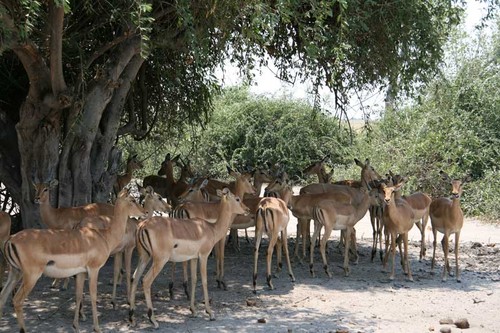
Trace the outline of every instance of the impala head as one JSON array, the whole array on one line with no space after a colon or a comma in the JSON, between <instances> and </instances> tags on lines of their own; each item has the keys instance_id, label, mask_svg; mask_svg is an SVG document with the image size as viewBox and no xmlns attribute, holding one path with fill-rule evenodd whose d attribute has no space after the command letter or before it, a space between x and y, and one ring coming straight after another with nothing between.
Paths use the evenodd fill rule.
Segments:
<instances>
[{"instance_id":1,"label":"impala head","mask_svg":"<svg viewBox=\"0 0 500 333\"><path fill-rule=\"evenodd\" d=\"M178 202L180 203L188 201L204 201L204 195L203 190L206 186L208 183L208 178L205 178L201 183L198 181L193 184L180 195L178 197Z\"/></svg>"},{"instance_id":2,"label":"impala head","mask_svg":"<svg viewBox=\"0 0 500 333\"><path fill-rule=\"evenodd\" d=\"M260 168L258 168L254 170L253 179L254 177L254 183L257 179L258 180L261 182L270 182L273 180L268 171Z\"/></svg>"},{"instance_id":3,"label":"impala head","mask_svg":"<svg viewBox=\"0 0 500 333\"><path fill-rule=\"evenodd\" d=\"M58 180L54 179L48 183L41 183L33 184L33 185L35 189L35 195L34 202L37 204L48 202L50 198L50 190L58 185Z\"/></svg>"},{"instance_id":4,"label":"impala head","mask_svg":"<svg viewBox=\"0 0 500 333\"><path fill-rule=\"evenodd\" d=\"M150 217L155 211L163 212L164 213L168 213L172 211L172 206L158 194L159 193L154 192L150 186L147 187L151 189L152 190L146 192L143 204L144 208Z\"/></svg>"},{"instance_id":5,"label":"impala head","mask_svg":"<svg viewBox=\"0 0 500 333\"><path fill-rule=\"evenodd\" d=\"M357 159L354 159L355 163L361 168L361 181L362 185L368 187L366 188L371 188L374 181L382 179L381 178L381 177L375 170L371 165L369 159L367 158L364 163L363 163Z\"/></svg>"},{"instance_id":6,"label":"impala head","mask_svg":"<svg viewBox=\"0 0 500 333\"><path fill-rule=\"evenodd\" d=\"M245 216L250 214L250 210L243 202L239 197L240 196L236 196L227 188L222 189L224 190L217 190L217 194L221 197L221 204L229 204L230 208L233 213L234 214L245 215Z\"/></svg>"},{"instance_id":7,"label":"impala head","mask_svg":"<svg viewBox=\"0 0 500 333\"><path fill-rule=\"evenodd\" d=\"M194 173L189 160L185 163L181 160L181 165L180 178L182 179L186 179L193 178L195 174Z\"/></svg>"},{"instance_id":8,"label":"impala head","mask_svg":"<svg viewBox=\"0 0 500 333\"><path fill-rule=\"evenodd\" d=\"M325 167L325 161L329 158L329 154L321 160L313 163L304 169L302 172L305 175L320 175L319 183L320 182L325 183L330 182L331 179L333 175L333 168L330 173L327 173Z\"/></svg>"},{"instance_id":9,"label":"impala head","mask_svg":"<svg viewBox=\"0 0 500 333\"><path fill-rule=\"evenodd\" d=\"M136 202L135 198L130 194L129 189L125 188L120 191L117 197L115 204L115 215L117 210L126 211L128 216L136 216L141 218L145 218L148 214L146 209Z\"/></svg>"},{"instance_id":10,"label":"impala head","mask_svg":"<svg viewBox=\"0 0 500 333\"><path fill-rule=\"evenodd\" d=\"M465 177L462 179L452 179L452 178L448 176L448 174L443 171L440 171L440 174L443 179L449 181L451 184L452 188L451 192L451 196L453 199L457 199L461 197L463 190L463 185L468 182L469 182L471 178L470 175Z\"/></svg>"},{"instance_id":11,"label":"impala head","mask_svg":"<svg viewBox=\"0 0 500 333\"><path fill-rule=\"evenodd\" d=\"M132 155L134 156L129 157L129 158L127 162L127 169L131 171L137 170L143 168L143 165L141 161L137 158L137 154Z\"/></svg>"},{"instance_id":12,"label":"impala head","mask_svg":"<svg viewBox=\"0 0 500 333\"><path fill-rule=\"evenodd\" d=\"M399 191L401 188L402 184L397 185L393 186L388 186L384 183L381 183L380 185L380 189L382 192L383 199L386 204L390 204L390 203L394 198L393 196L394 192Z\"/></svg>"},{"instance_id":13,"label":"impala head","mask_svg":"<svg viewBox=\"0 0 500 333\"><path fill-rule=\"evenodd\" d=\"M256 195L256 190L250 181L252 177L251 173L240 173L233 170L228 166L227 169L228 169L228 173L236 179L235 192L238 193L247 193L252 195Z\"/></svg>"},{"instance_id":14,"label":"impala head","mask_svg":"<svg viewBox=\"0 0 500 333\"><path fill-rule=\"evenodd\" d=\"M168 153L165 158L161 165L160 170L159 168L158 174L159 176L166 175L170 172L173 172L173 168L174 164L176 165L180 157L180 154L171 159L170 153Z\"/></svg>"}]
</instances>

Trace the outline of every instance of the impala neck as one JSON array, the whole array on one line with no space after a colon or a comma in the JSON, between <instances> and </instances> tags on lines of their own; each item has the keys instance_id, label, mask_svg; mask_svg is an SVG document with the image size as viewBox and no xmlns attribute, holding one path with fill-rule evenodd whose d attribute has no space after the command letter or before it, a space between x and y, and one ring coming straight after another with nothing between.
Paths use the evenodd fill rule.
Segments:
<instances>
[{"instance_id":1,"label":"impala neck","mask_svg":"<svg viewBox=\"0 0 500 333\"><path fill-rule=\"evenodd\" d=\"M114 214L109 223L109 227L103 230L103 233L108 243L110 249L114 249L121 241L126 231L127 222L129 215L129 204L128 199L118 198L115 204L114 210Z\"/></svg>"},{"instance_id":2,"label":"impala neck","mask_svg":"<svg viewBox=\"0 0 500 333\"><path fill-rule=\"evenodd\" d=\"M363 187L360 190L360 197L354 198L356 199L353 203L353 205L356 209L356 213L357 217L362 218L366 213L371 204L372 200L371 199L371 191Z\"/></svg>"},{"instance_id":3,"label":"impala neck","mask_svg":"<svg viewBox=\"0 0 500 333\"><path fill-rule=\"evenodd\" d=\"M55 208L51 206L49 198L50 198L49 192L47 192L47 195L42 197L39 202L40 208L40 213L42 220L46 227L51 228L60 228L60 225L55 222L58 220L56 217L57 208Z\"/></svg>"},{"instance_id":4,"label":"impala neck","mask_svg":"<svg viewBox=\"0 0 500 333\"><path fill-rule=\"evenodd\" d=\"M228 229L231 225L236 215L232 211L231 209L228 209L230 205L227 201L227 199L223 199L219 204L219 215L215 223L215 231L216 239L219 240L223 238L226 234Z\"/></svg>"}]
</instances>

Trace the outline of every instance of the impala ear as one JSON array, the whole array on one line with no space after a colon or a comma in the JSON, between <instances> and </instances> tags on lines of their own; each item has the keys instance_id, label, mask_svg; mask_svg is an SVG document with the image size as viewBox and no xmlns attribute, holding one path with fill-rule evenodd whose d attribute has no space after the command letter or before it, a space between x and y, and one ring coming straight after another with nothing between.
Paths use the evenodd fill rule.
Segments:
<instances>
[{"instance_id":1,"label":"impala ear","mask_svg":"<svg viewBox=\"0 0 500 333\"><path fill-rule=\"evenodd\" d=\"M468 182L472 181L472 176L469 174L465 176L462 180L462 184L468 183Z\"/></svg>"},{"instance_id":2,"label":"impala ear","mask_svg":"<svg viewBox=\"0 0 500 333\"><path fill-rule=\"evenodd\" d=\"M364 167L363 163L359 160L356 158L354 160L356 165L360 166L362 168Z\"/></svg>"},{"instance_id":3,"label":"impala ear","mask_svg":"<svg viewBox=\"0 0 500 333\"><path fill-rule=\"evenodd\" d=\"M51 182L50 180L49 187L52 188L58 185L58 180L56 179L53 179Z\"/></svg>"},{"instance_id":4,"label":"impala ear","mask_svg":"<svg viewBox=\"0 0 500 333\"><path fill-rule=\"evenodd\" d=\"M209 179L205 178L199 188L200 189L201 189L207 186L208 182L208 180Z\"/></svg>"},{"instance_id":5,"label":"impala ear","mask_svg":"<svg viewBox=\"0 0 500 333\"><path fill-rule=\"evenodd\" d=\"M441 176L443 179L448 181L451 180L448 174L442 170L439 172Z\"/></svg>"},{"instance_id":6,"label":"impala ear","mask_svg":"<svg viewBox=\"0 0 500 333\"><path fill-rule=\"evenodd\" d=\"M121 190L118 195L118 198L124 198L128 196L129 194L129 190L126 188L125 188Z\"/></svg>"}]
</instances>

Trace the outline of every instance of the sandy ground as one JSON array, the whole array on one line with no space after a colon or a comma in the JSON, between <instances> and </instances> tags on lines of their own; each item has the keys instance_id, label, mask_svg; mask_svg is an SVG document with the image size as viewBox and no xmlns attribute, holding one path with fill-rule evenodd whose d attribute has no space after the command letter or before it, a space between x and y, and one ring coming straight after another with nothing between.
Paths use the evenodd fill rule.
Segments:
<instances>
[{"instance_id":1,"label":"sandy ground","mask_svg":"<svg viewBox=\"0 0 500 333\"><path fill-rule=\"evenodd\" d=\"M217 320L210 322L203 309L200 278L197 290L199 317L192 318L180 284L180 269L178 269L174 299L170 299L167 288L170 275L168 264L153 285L153 300L160 328L155 330L145 316L146 310L142 290L138 292L137 326L132 328L127 323L128 309L123 285L119 290L118 307L115 311L110 305L111 291L112 260L101 271L98 290L101 329L105 332L309 332L439 332L444 328L451 328L451 332L500 332L500 326L497 321L500 307L500 227L466 219L460 243L462 282L458 284L452 276L445 282L441 281L443 254L440 245L437 252L438 262L435 276L430 274L430 261L432 254L432 234L428 231L428 251L425 260L418 262L419 241L420 236L416 227L412 230L410 252L414 282L407 281L398 263L395 281L388 280L389 273L383 271L380 259L370 260L372 234L368 215L357 224L359 265L352 264L350 277L343 276L341 251L337 248L339 232L334 232L328 247L328 257L333 277L329 279L323 271L319 253L315 255L316 278L310 276L308 264L301 264L298 259L293 259L292 265L297 281L292 284L286 272L286 263L279 277L273 279L275 290L269 290L265 283L265 259L266 237L260 252L257 296L252 291L253 247L242 239L239 253L229 247L226 252L226 271L227 291L217 289L214 277L214 259L209 260L209 293ZM51 280L44 277L39 280L35 289L29 296L24 307L27 320L27 327L30 332L71 332L74 309L74 283L65 291L56 291L49 288ZM18 332L17 323L9 300L0 323L0 332ZM81 332L92 332L92 323L88 293L85 299L87 321L80 324ZM468 319L471 328L462 330L451 324L439 324L444 319L456 320L461 318ZM292 219L289 224L290 248L293 253L296 220ZM253 241L253 231L249 238Z\"/></svg>"}]
</instances>

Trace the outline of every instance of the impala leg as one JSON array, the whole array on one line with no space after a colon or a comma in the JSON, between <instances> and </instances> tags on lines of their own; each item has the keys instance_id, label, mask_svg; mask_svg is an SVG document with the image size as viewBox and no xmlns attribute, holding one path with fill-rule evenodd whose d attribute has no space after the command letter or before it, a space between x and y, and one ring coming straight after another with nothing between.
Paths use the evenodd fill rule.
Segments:
<instances>
[{"instance_id":1,"label":"impala leg","mask_svg":"<svg viewBox=\"0 0 500 333\"><path fill-rule=\"evenodd\" d=\"M272 283L272 271L271 273L272 257L274 249L274 248L277 242L278 234L276 233L272 233L269 241L269 245L267 251L266 263L267 279L267 283L270 289L273 291L274 287Z\"/></svg>"},{"instance_id":2,"label":"impala leg","mask_svg":"<svg viewBox=\"0 0 500 333\"><path fill-rule=\"evenodd\" d=\"M188 263L189 262L185 261L183 263L182 261L183 271L183 286L186 297L189 300L188 280Z\"/></svg>"},{"instance_id":3,"label":"impala leg","mask_svg":"<svg viewBox=\"0 0 500 333\"><path fill-rule=\"evenodd\" d=\"M3 309L6 303L8 298L12 293L15 287L22 277L21 271L18 270L12 267L10 267L8 277L6 283L3 287L0 294L0 319L2 318L3 314Z\"/></svg>"},{"instance_id":4,"label":"impala leg","mask_svg":"<svg viewBox=\"0 0 500 333\"><path fill-rule=\"evenodd\" d=\"M448 267L449 267L448 257L449 245L449 235L445 233L441 241L444 254L444 266L442 276L442 280L444 283L447 279L447 271L449 271Z\"/></svg>"},{"instance_id":5,"label":"impala leg","mask_svg":"<svg viewBox=\"0 0 500 333\"><path fill-rule=\"evenodd\" d=\"M350 244L350 251L353 253L354 257L354 264L357 265L359 261L359 257L357 249L356 232L355 228L353 227L351 230L350 239L351 243Z\"/></svg>"},{"instance_id":6,"label":"impala leg","mask_svg":"<svg viewBox=\"0 0 500 333\"><path fill-rule=\"evenodd\" d=\"M23 309L23 304L25 299L29 294L42 274L41 270L40 272L23 272L22 277L22 282L13 299L13 304L17 319L19 327L20 327L20 332L26 332Z\"/></svg>"},{"instance_id":7,"label":"impala leg","mask_svg":"<svg viewBox=\"0 0 500 333\"><path fill-rule=\"evenodd\" d=\"M331 227L327 225L324 225L325 229L323 237L321 238L320 245L320 252L322 257L323 263L323 267L326 274L331 278L332 276L331 272L329 271L328 262L326 255L326 246L332 231ZM349 251L346 247L346 251L348 257L349 255Z\"/></svg>"},{"instance_id":8,"label":"impala leg","mask_svg":"<svg viewBox=\"0 0 500 333\"><path fill-rule=\"evenodd\" d=\"M89 292L91 300L92 309L93 323L93 330L98 333L101 333L99 326L97 308L97 289L99 269L93 269L88 271L89 285Z\"/></svg>"},{"instance_id":9,"label":"impala leg","mask_svg":"<svg viewBox=\"0 0 500 333\"><path fill-rule=\"evenodd\" d=\"M3 279L6 265L6 261L4 256L2 254L0 250L0 292L3 288Z\"/></svg>"},{"instance_id":10,"label":"impala leg","mask_svg":"<svg viewBox=\"0 0 500 333\"><path fill-rule=\"evenodd\" d=\"M83 292L85 277L85 273L80 273L76 275L75 287L75 291L76 295L75 298L76 302L75 307L75 312L74 316L73 327L75 332L79 332L79 316L81 316L83 321L84 319L82 301L83 296Z\"/></svg>"},{"instance_id":11,"label":"impala leg","mask_svg":"<svg viewBox=\"0 0 500 333\"><path fill-rule=\"evenodd\" d=\"M143 278L143 286L144 294L148 311L148 317L150 321L154 326L155 328L159 328L159 325L155 318L151 295L151 288L152 284L167 262L169 258L162 256L153 257L152 264L150 268Z\"/></svg>"},{"instance_id":12,"label":"impala leg","mask_svg":"<svg viewBox=\"0 0 500 333\"><path fill-rule=\"evenodd\" d=\"M127 298L128 300L130 294L131 288L131 270L132 272L131 264L134 247L130 247L130 248L125 249L124 253L125 263L125 273L127 293Z\"/></svg>"},{"instance_id":13,"label":"impala leg","mask_svg":"<svg viewBox=\"0 0 500 333\"><path fill-rule=\"evenodd\" d=\"M216 244L217 251L216 249L216 265L217 269L216 278L218 288L222 288L223 290L227 290L227 287L224 278L224 258L225 252L224 243L224 239L223 239Z\"/></svg>"},{"instance_id":14,"label":"impala leg","mask_svg":"<svg viewBox=\"0 0 500 333\"><path fill-rule=\"evenodd\" d=\"M396 239L397 235L393 233L391 233L390 238L391 243L390 246L390 251L392 258L392 264L391 273L389 278L390 280L394 280L395 276L395 261L396 243Z\"/></svg>"},{"instance_id":15,"label":"impala leg","mask_svg":"<svg viewBox=\"0 0 500 333\"><path fill-rule=\"evenodd\" d=\"M139 247L139 260L135 271L132 277L131 282L131 288L129 296L129 321L133 327L136 325L134 316L135 306L135 298L138 284L139 280L144 272L144 271L150 260L150 258L144 250L141 251Z\"/></svg>"},{"instance_id":16,"label":"impala leg","mask_svg":"<svg viewBox=\"0 0 500 333\"><path fill-rule=\"evenodd\" d=\"M310 244L310 258L309 265L311 276L315 277L314 268L314 244L312 241ZM313 239L316 239L317 235L320 233L321 227L322 227L320 222L316 221L314 221L314 228Z\"/></svg>"},{"instance_id":17,"label":"impala leg","mask_svg":"<svg viewBox=\"0 0 500 333\"><path fill-rule=\"evenodd\" d=\"M455 275L456 273L456 278L457 282L461 282L459 264L459 247L460 231L459 231L455 233L455 256L456 266L456 270Z\"/></svg>"},{"instance_id":18,"label":"impala leg","mask_svg":"<svg viewBox=\"0 0 500 333\"><path fill-rule=\"evenodd\" d=\"M170 299L173 299L174 297L174 290L173 292L175 276L176 267L176 263L174 262L172 262L171 265L171 279L168 286L169 290Z\"/></svg>"},{"instance_id":19,"label":"impala leg","mask_svg":"<svg viewBox=\"0 0 500 333\"><path fill-rule=\"evenodd\" d=\"M262 226L258 225L256 225L255 230L255 237L254 256L254 260L253 281L253 292L256 293L256 285L258 266L258 262L259 250L262 238L262 232L263 234ZM256 221L260 221L259 219Z\"/></svg>"},{"instance_id":20,"label":"impala leg","mask_svg":"<svg viewBox=\"0 0 500 333\"><path fill-rule=\"evenodd\" d=\"M310 232L310 228L311 220L307 219L303 221L305 222L304 223L302 231L302 242L303 240L302 247L302 258L306 258L306 250L307 242L312 243L314 248L315 243L319 236L319 234L315 237L311 238Z\"/></svg>"},{"instance_id":21,"label":"impala leg","mask_svg":"<svg viewBox=\"0 0 500 333\"><path fill-rule=\"evenodd\" d=\"M383 262L384 252L383 244L382 239L383 231L384 227L383 226L382 219L379 217L377 220L377 230L379 242L379 254L381 262ZM384 233L385 235L385 232Z\"/></svg>"},{"instance_id":22,"label":"impala leg","mask_svg":"<svg viewBox=\"0 0 500 333\"><path fill-rule=\"evenodd\" d=\"M277 242L276 240L275 248L277 259L277 273L281 272L283 264L282 263L282 241L281 237L277 237Z\"/></svg>"},{"instance_id":23,"label":"impala leg","mask_svg":"<svg viewBox=\"0 0 500 333\"><path fill-rule=\"evenodd\" d=\"M287 265L290 277L292 282L295 282L295 278L293 273L290 259L288 246L287 241L287 229L285 228L281 233L282 242L283 250L285 254L285 258L287 262Z\"/></svg>"},{"instance_id":24,"label":"impala leg","mask_svg":"<svg viewBox=\"0 0 500 333\"><path fill-rule=\"evenodd\" d=\"M413 279L410 264L408 256L408 233L404 233L406 234L403 234L404 248L404 256L405 266L407 270L408 279L409 281L413 281Z\"/></svg>"},{"instance_id":25,"label":"impala leg","mask_svg":"<svg viewBox=\"0 0 500 333\"><path fill-rule=\"evenodd\" d=\"M209 316L210 320L212 321L216 320L213 312L210 307L209 300L207 281L207 268L208 254L205 255L201 255L200 258L200 273L201 277L204 296L205 307L206 311Z\"/></svg>"},{"instance_id":26,"label":"impala leg","mask_svg":"<svg viewBox=\"0 0 500 333\"><path fill-rule=\"evenodd\" d=\"M400 255L400 263L404 273L407 274L407 270L405 264L406 264L404 260L404 255L402 247L403 237L404 239L403 234L399 234L396 239L396 243L398 247Z\"/></svg>"},{"instance_id":27,"label":"impala leg","mask_svg":"<svg viewBox=\"0 0 500 333\"><path fill-rule=\"evenodd\" d=\"M120 273L122 258L123 252L119 252L114 255L113 262L114 263L113 268L113 283L112 298L111 303L113 307L113 309L116 309L116 291L119 277Z\"/></svg>"},{"instance_id":28,"label":"impala leg","mask_svg":"<svg viewBox=\"0 0 500 333\"><path fill-rule=\"evenodd\" d=\"M435 264L435 259L437 243L437 230L433 225L432 229L433 235L433 254L431 264L431 274L433 274L433 272Z\"/></svg>"},{"instance_id":29,"label":"impala leg","mask_svg":"<svg viewBox=\"0 0 500 333\"><path fill-rule=\"evenodd\" d=\"M344 262L343 266L345 277L349 276L350 272L349 263L349 251L351 239L352 229L351 227L347 227L345 231L345 245ZM325 236L327 232L326 229L327 229L325 226Z\"/></svg>"},{"instance_id":30,"label":"impala leg","mask_svg":"<svg viewBox=\"0 0 500 333\"><path fill-rule=\"evenodd\" d=\"M419 259L420 261L425 258L426 252L426 246L425 233L428 222L429 217L428 213L423 216L422 221L421 240L421 248L420 255Z\"/></svg>"},{"instance_id":31,"label":"impala leg","mask_svg":"<svg viewBox=\"0 0 500 333\"><path fill-rule=\"evenodd\" d=\"M65 278L63 281L63 285L61 289L62 291L63 289L63 291L68 289L68 285L69 285L70 278Z\"/></svg>"},{"instance_id":32,"label":"impala leg","mask_svg":"<svg viewBox=\"0 0 500 333\"><path fill-rule=\"evenodd\" d=\"M300 239L302 234L301 225L301 220L299 217L297 220L297 226L296 239L294 251L294 257L299 258L299 239Z\"/></svg>"},{"instance_id":33,"label":"impala leg","mask_svg":"<svg viewBox=\"0 0 500 333\"><path fill-rule=\"evenodd\" d=\"M389 232L384 227L385 241L385 254L383 262L383 268L386 269L389 258L390 252L390 238L391 236Z\"/></svg>"},{"instance_id":34,"label":"impala leg","mask_svg":"<svg viewBox=\"0 0 500 333\"><path fill-rule=\"evenodd\" d=\"M197 268L198 260L199 259L195 258L188 261L190 262L191 278L191 286L190 305L190 309L193 317L197 317L197 312L195 304L195 292L197 281Z\"/></svg>"},{"instance_id":35,"label":"impala leg","mask_svg":"<svg viewBox=\"0 0 500 333\"><path fill-rule=\"evenodd\" d=\"M376 255L378 238L377 237L377 226L375 206L370 206L369 210L370 216L370 221L372 228L372 245L371 262L373 262Z\"/></svg>"}]
</instances>

